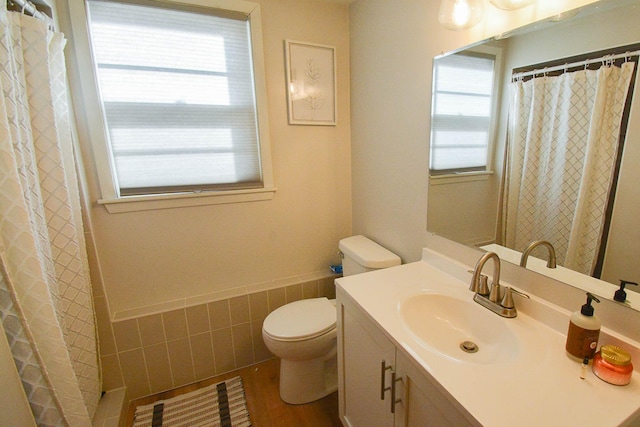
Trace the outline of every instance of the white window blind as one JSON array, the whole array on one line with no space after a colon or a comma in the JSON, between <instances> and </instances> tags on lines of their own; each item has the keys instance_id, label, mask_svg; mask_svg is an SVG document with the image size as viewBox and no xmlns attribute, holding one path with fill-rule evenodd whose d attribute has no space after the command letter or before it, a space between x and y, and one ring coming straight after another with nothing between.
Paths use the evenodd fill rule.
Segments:
<instances>
[{"instance_id":1,"label":"white window blind","mask_svg":"<svg viewBox=\"0 0 640 427\"><path fill-rule=\"evenodd\" d=\"M235 16L228 13L218 16L195 9L175 9L175 5L159 7L109 1L89 0L90 35L115 175L120 196L220 189L254 188L262 186L261 167L254 88L249 25L246 16Z\"/></svg>"},{"instance_id":2,"label":"white window blind","mask_svg":"<svg viewBox=\"0 0 640 427\"><path fill-rule=\"evenodd\" d=\"M436 60L434 68L434 86L430 164L431 173L449 173L459 171L469 171L486 170L493 103L494 69L495 57L486 55L453 54Z\"/></svg>"}]
</instances>

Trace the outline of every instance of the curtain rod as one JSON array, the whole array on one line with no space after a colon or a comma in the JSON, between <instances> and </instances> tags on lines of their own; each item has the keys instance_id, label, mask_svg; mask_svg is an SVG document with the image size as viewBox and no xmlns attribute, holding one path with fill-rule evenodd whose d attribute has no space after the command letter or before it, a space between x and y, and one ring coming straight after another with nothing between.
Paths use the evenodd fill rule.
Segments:
<instances>
[{"instance_id":1,"label":"curtain rod","mask_svg":"<svg viewBox=\"0 0 640 427\"><path fill-rule=\"evenodd\" d=\"M44 13L40 12L32 2L28 0L6 0L14 4L19 8L20 8L22 13L27 14L45 22L50 26L53 27L53 19Z\"/></svg>"},{"instance_id":2,"label":"curtain rod","mask_svg":"<svg viewBox=\"0 0 640 427\"><path fill-rule=\"evenodd\" d=\"M575 62L550 67L512 74L512 81L513 81L538 74L544 74L550 72L583 66L598 62L602 62L604 64L617 59L625 58L629 58L640 55L640 49L632 52L628 52L610 55L605 55L597 58L593 58Z\"/></svg>"}]
</instances>

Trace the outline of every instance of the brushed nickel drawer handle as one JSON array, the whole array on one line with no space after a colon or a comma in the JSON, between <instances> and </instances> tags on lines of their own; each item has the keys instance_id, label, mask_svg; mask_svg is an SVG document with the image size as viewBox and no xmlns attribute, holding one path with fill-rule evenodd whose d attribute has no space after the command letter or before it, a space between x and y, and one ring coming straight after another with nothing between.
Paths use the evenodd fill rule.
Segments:
<instances>
[{"instance_id":1,"label":"brushed nickel drawer handle","mask_svg":"<svg viewBox=\"0 0 640 427\"><path fill-rule=\"evenodd\" d=\"M387 387L385 385L385 375L387 370L391 370L393 368L390 366L386 366L386 364L385 360L381 360L381 391L380 396L381 400L385 400L385 392L391 390L392 388L391 386Z\"/></svg>"},{"instance_id":2,"label":"brushed nickel drawer handle","mask_svg":"<svg viewBox=\"0 0 640 427\"><path fill-rule=\"evenodd\" d=\"M397 382L403 382L403 378L402 377L398 378L396 378L396 373L392 371L391 399L391 413L395 415L395 408L396 404L401 402L403 400L401 399L396 399L396 386Z\"/></svg>"}]
</instances>

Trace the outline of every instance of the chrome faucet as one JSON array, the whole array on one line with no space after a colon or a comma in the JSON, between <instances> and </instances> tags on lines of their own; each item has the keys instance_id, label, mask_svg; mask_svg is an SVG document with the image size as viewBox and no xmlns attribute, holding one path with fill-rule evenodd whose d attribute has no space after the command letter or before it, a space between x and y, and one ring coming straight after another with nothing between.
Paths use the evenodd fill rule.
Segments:
<instances>
[{"instance_id":1,"label":"chrome faucet","mask_svg":"<svg viewBox=\"0 0 640 427\"><path fill-rule=\"evenodd\" d=\"M502 297L501 292L501 287L499 282L500 276L500 260L498 255L494 252L486 252L478 261L473 271L471 282L469 289L476 294L474 296L474 301L502 317L513 318L517 316L517 311L512 297L513 292L529 299L529 296L510 287L506 287L506 291ZM482 270L484 266L489 259L493 259L494 267L492 282L490 289L487 284L488 280L487 276L482 274Z\"/></svg>"},{"instance_id":2,"label":"chrome faucet","mask_svg":"<svg viewBox=\"0 0 640 427\"><path fill-rule=\"evenodd\" d=\"M527 260L532 250L538 246L544 246L548 248L549 254L549 258L547 264L547 268L556 268L556 255L555 250L553 246L550 242L543 240L538 240L531 243L525 250L522 254L520 262L520 267L526 267Z\"/></svg>"}]
</instances>

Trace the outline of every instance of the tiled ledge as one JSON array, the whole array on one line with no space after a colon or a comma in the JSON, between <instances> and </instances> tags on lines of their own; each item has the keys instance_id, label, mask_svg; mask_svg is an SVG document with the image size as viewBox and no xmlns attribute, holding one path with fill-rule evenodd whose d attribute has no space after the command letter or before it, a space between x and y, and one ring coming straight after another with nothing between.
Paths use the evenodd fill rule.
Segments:
<instances>
[{"instance_id":1,"label":"tiled ledge","mask_svg":"<svg viewBox=\"0 0 640 427\"><path fill-rule=\"evenodd\" d=\"M111 317L112 322L122 321L165 312L172 310L181 309L246 295L252 294L263 291L267 291L293 285L312 281L340 277L327 270L323 270L305 274L292 276L264 282L209 293L186 298L182 298L157 304L126 310L114 312Z\"/></svg>"},{"instance_id":2,"label":"tiled ledge","mask_svg":"<svg viewBox=\"0 0 640 427\"><path fill-rule=\"evenodd\" d=\"M125 420L128 403L126 388L123 387L109 391L102 396L100 400L92 421L92 427L124 427L126 420Z\"/></svg>"}]
</instances>

